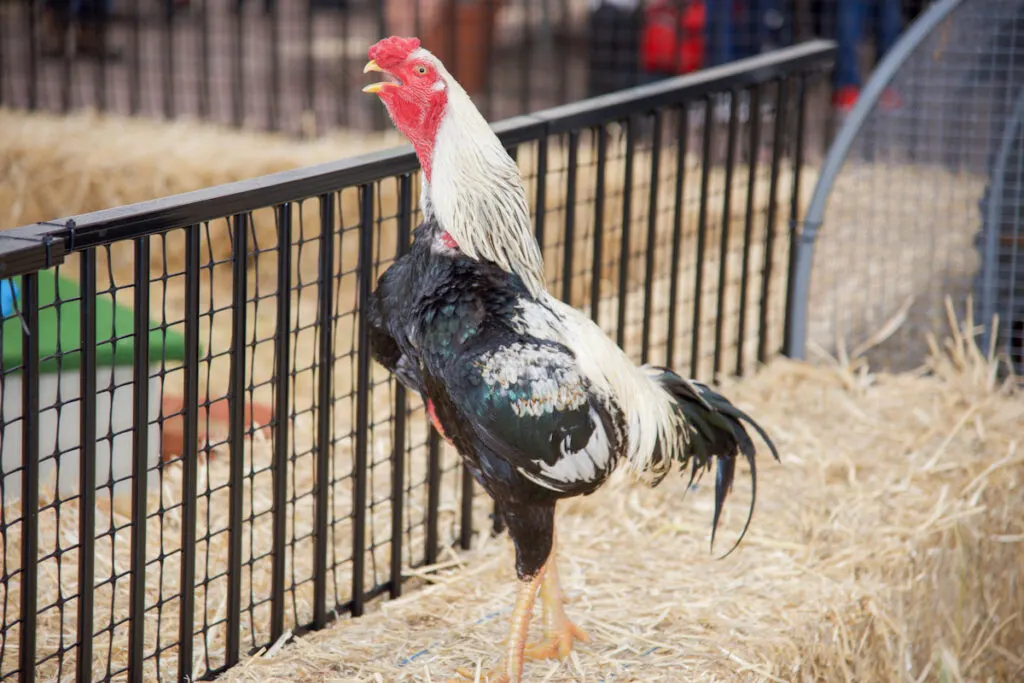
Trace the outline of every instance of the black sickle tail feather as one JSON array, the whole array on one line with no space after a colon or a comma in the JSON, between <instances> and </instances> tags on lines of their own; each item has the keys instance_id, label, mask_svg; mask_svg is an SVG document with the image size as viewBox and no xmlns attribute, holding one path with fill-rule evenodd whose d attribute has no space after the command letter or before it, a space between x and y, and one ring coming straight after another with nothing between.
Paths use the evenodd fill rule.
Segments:
<instances>
[{"instance_id":1,"label":"black sickle tail feather","mask_svg":"<svg viewBox=\"0 0 1024 683\"><path fill-rule=\"evenodd\" d=\"M741 453L749 464L752 480L752 497L747 519L738 540L723 557L730 555L743 539L750 525L756 500L756 478L755 447L743 423L745 422L755 430L768 446L775 460L779 461L778 451L764 429L748 415L709 387L693 380L686 380L669 370L660 367L663 373L658 379L666 390L674 396L690 430L689 447L686 454L691 466L690 485L696 479L699 470L710 469L712 457L717 460L715 491L715 503L711 541L713 547L723 504L732 487L735 472L736 456Z\"/></svg>"}]
</instances>

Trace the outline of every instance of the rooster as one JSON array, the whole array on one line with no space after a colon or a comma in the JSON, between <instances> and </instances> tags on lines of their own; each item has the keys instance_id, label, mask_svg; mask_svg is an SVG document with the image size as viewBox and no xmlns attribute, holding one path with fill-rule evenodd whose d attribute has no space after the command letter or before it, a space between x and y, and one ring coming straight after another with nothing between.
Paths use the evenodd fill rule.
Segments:
<instances>
[{"instance_id":1,"label":"rooster","mask_svg":"<svg viewBox=\"0 0 1024 683\"><path fill-rule=\"evenodd\" d=\"M690 471L690 483L717 461L712 546L723 502L732 484L737 456L747 459L756 490L755 447L742 422L753 426L778 460L775 445L756 422L712 389L660 366L638 366L587 316L547 292L541 252L534 235L526 193L519 169L463 89L418 39L392 36L372 45L364 72L377 71L390 78L363 88L379 97L397 128L411 141L422 168L421 225L416 228L412 247L380 276L366 313L373 358L424 399L432 424L456 448L475 479L499 505L514 548L518 583L504 665L486 680L504 683L521 682L525 659L564 658L587 634L568 619L556 567L555 508L558 500L594 493L621 463L656 486L676 466ZM526 637L538 589L544 614L545 640L527 649Z\"/></svg>"}]
</instances>

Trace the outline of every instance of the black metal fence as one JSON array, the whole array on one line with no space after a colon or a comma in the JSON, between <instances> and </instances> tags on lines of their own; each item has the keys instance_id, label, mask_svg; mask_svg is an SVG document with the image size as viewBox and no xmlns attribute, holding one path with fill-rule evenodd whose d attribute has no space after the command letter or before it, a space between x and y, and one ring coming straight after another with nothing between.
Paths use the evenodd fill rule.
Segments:
<instances>
[{"instance_id":1,"label":"black metal fence","mask_svg":"<svg viewBox=\"0 0 1024 683\"><path fill-rule=\"evenodd\" d=\"M0 530L0 679L163 680L214 676L250 653L344 615L359 616L378 595L398 596L424 565L441 563L491 529L491 505L424 419L422 407L369 358L360 310L378 275L405 247L418 215L417 161L403 148L0 233L0 278L15 290L0 331L0 450L2 454ZM637 360L664 363L703 379L746 371L782 350L788 309L791 230L800 209L804 111L815 81L826 78L835 45L816 42L695 74L503 122L495 126L525 172L552 290L590 313Z\"/></svg>"},{"instance_id":2,"label":"black metal fence","mask_svg":"<svg viewBox=\"0 0 1024 683\"><path fill-rule=\"evenodd\" d=\"M367 46L389 33L416 34L440 56L472 94L489 120L503 119L806 41L835 35L836 0L799 3L788 0L748 0L724 4L697 0L639 0L635 2L576 0L312 0L297 2L225 0L81 0L73 11L68 0L0 0L0 106L60 112L88 109L171 119L186 117L270 130L310 134L340 126L363 129L388 125L374 102L358 93ZM921 3L903 1L909 16ZM875 35L866 22L864 39Z\"/></svg>"}]
</instances>

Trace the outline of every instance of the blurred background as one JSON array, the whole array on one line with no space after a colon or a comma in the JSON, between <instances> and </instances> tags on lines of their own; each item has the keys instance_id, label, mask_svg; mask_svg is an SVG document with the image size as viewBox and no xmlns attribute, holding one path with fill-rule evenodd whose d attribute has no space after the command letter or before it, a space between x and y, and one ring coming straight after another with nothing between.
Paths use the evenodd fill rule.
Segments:
<instances>
[{"instance_id":1,"label":"blurred background","mask_svg":"<svg viewBox=\"0 0 1024 683\"><path fill-rule=\"evenodd\" d=\"M0 106L63 112L89 108L121 114L172 119L191 118L310 137L338 127L379 131L386 125L382 108L359 92L367 46L388 34L416 35L450 67L492 121L708 67L819 37L837 39L840 50L828 100L839 113L850 108L867 73L907 24L929 4L923 0L124 0L0 0ZM809 121L823 121L827 112L810 112Z\"/></svg>"}]
</instances>

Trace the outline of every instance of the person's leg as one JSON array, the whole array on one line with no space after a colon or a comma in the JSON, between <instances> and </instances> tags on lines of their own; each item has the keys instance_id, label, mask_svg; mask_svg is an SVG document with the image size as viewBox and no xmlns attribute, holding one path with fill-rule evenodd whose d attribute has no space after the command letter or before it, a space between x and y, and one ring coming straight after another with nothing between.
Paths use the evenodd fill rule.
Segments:
<instances>
[{"instance_id":1,"label":"person's leg","mask_svg":"<svg viewBox=\"0 0 1024 683\"><path fill-rule=\"evenodd\" d=\"M903 28L903 19L902 8L900 0L876 0L875 34L876 46L876 65L898 40ZM897 108L902 105L902 100L894 88L888 87L881 97L883 106L890 109Z\"/></svg>"},{"instance_id":2,"label":"person's leg","mask_svg":"<svg viewBox=\"0 0 1024 683\"><path fill-rule=\"evenodd\" d=\"M732 0L707 0L707 25L709 61L711 66L715 66L727 63L734 59L733 36L734 23L732 19L732 13L733 5Z\"/></svg>"},{"instance_id":3,"label":"person's leg","mask_svg":"<svg viewBox=\"0 0 1024 683\"><path fill-rule=\"evenodd\" d=\"M888 52L898 39L903 29L903 22L902 9L900 0L877 0L876 32L877 50L877 60L880 60Z\"/></svg>"},{"instance_id":4,"label":"person's leg","mask_svg":"<svg viewBox=\"0 0 1024 683\"><path fill-rule=\"evenodd\" d=\"M864 0L842 0L836 9L836 32L837 48L836 65L834 75L834 85L837 90L847 87L860 88L860 80L858 50L862 38L865 6Z\"/></svg>"},{"instance_id":5,"label":"person's leg","mask_svg":"<svg viewBox=\"0 0 1024 683\"><path fill-rule=\"evenodd\" d=\"M853 107L858 97L861 84L859 65L859 48L862 38L866 0L842 0L836 9L836 37L838 45L834 75L833 106L845 112Z\"/></svg>"}]
</instances>

